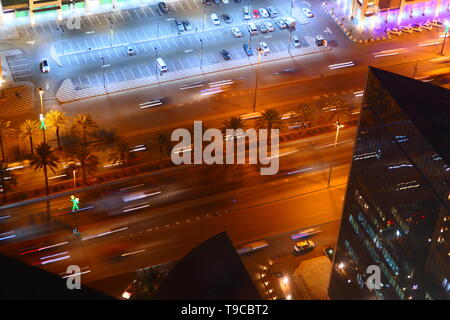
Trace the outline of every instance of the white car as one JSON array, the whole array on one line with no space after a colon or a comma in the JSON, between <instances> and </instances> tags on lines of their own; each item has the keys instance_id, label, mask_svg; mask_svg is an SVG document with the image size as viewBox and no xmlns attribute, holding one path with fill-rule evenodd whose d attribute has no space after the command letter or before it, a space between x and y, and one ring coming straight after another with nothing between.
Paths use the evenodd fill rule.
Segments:
<instances>
[{"instance_id":1,"label":"white car","mask_svg":"<svg viewBox=\"0 0 450 320\"><path fill-rule=\"evenodd\" d=\"M229 2L229 0L221 0L223 4L228 4Z\"/></svg>"},{"instance_id":2,"label":"white car","mask_svg":"<svg viewBox=\"0 0 450 320\"><path fill-rule=\"evenodd\" d=\"M294 42L294 47L300 47L301 45L300 38L299 40L298 36L294 35L292 38L293 44Z\"/></svg>"},{"instance_id":3,"label":"white car","mask_svg":"<svg viewBox=\"0 0 450 320\"><path fill-rule=\"evenodd\" d=\"M126 46L127 55L130 56L132 56L136 54L136 53L132 47L130 46Z\"/></svg>"},{"instance_id":4,"label":"white car","mask_svg":"<svg viewBox=\"0 0 450 320\"><path fill-rule=\"evenodd\" d=\"M216 25L220 25L220 21L217 15L218 14L212 13L211 15L211 19L214 24Z\"/></svg>"},{"instance_id":5,"label":"white car","mask_svg":"<svg viewBox=\"0 0 450 320\"><path fill-rule=\"evenodd\" d=\"M306 17L311 18L313 17L313 15L310 9L305 7L305 8L302 9L302 10Z\"/></svg>"},{"instance_id":6,"label":"white car","mask_svg":"<svg viewBox=\"0 0 450 320\"><path fill-rule=\"evenodd\" d=\"M231 30L233 34L236 38L238 38L242 36L242 34L239 28L238 27L235 27L231 28Z\"/></svg>"},{"instance_id":7,"label":"white car","mask_svg":"<svg viewBox=\"0 0 450 320\"><path fill-rule=\"evenodd\" d=\"M264 23L269 32L273 32L274 30L273 24L271 22L267 21L265 22Z\"/></svg>"},{"instance_id":8,"label":"white car","mask_svg":"<svg viewBox=\"0 0 450 320\"><path fill-rule=\"evenodd\" d=\"M270 53L270 50L266 42L260 42L260 47L263 51L265 54Z\"/></svg>"},{"instance_id":9,"label":"white car","mask_svg":"<svg viewBox=\"0 0 450 320\"><path fill-rule=\"evenodd\" d=\"M48 73L50 71L50 67L49 66L48 61L47 59L43 59L40 63L40 68L41 72L46 73Z\"/></svg>"},{"instance_id":10,"label":"white car","mask_svg":"<svg viewBox=\"0 0 450 320\"><path fill-rule=\"evenodd\" d=\"M260 8L259 11L262 17L264 18L268 18L269 16L269 12L264 8Z\"/></svg>"},{"instance_id":11,"label":"white car","mask_svg":"<svg viewBox=\"0 0 450 320\"><path fill-rule=\"evenodd\" d=\"M280 18L276 20L276 22L280 28L281 29L286 29L287 27L286 23L284 22L283 18Z\"/></svg>"}]
</instances>

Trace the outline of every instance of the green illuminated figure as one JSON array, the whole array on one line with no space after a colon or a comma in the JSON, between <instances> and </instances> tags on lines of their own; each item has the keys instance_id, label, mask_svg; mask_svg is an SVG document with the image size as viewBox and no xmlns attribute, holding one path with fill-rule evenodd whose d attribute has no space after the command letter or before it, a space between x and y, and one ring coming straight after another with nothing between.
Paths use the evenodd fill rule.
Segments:
<instances>
[{"instance_id":1,"label":"green illuminated figure","mask_svg":"<svg viewBox=\"0 0 450 320\"><path fill-rule=\"evenodd\" d=\"M79 198L77 198L73 195L71 195L71 200L69 200L73 203L72 210L72 211L79 210L79 205L78 207L79 202Z\"/></svg>"},{"instance_id":2,"label":"green illuminated figure","mask_svg":"<svg viewBox=\"0 0 450 320\"><path fill-rule=\"evenodd\" d=\"M40 114L40 122L41 120L40 129L42 130L46 130L45 119L43 115L44 114Z\"/></svg>"}]
</instances>

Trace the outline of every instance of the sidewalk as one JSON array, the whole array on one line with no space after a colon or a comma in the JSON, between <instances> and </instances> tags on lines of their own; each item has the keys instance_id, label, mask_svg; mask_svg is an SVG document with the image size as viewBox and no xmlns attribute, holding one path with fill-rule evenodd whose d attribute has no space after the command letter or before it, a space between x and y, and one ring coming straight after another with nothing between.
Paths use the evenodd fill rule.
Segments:
<instances>
[{"instance_id":1,"label":"sidewalk","mask_svg":"<svg viewBox=\"0 0 450 320\"><path fill-rule=\"evenodd\" d=\"M382 12L366 18L364 25L360 24L355 14L354 19L350 19L351 8L351 4L346 1L331 1L322 3L322 9L331 16L347 37L355 43L366 43L391 39L393 36L386 33L386 30L399 27L399 22L397 16L391 11ZM418 23L419 24L435 19L434 10L425 11L421 14L417 14L417 9L413 16L407 15L404 11L402 21L400 22L400 26L404 26ZM442 10L439 19L445 19L450 17L450 12Z\"/></svg>"}]
</instances>

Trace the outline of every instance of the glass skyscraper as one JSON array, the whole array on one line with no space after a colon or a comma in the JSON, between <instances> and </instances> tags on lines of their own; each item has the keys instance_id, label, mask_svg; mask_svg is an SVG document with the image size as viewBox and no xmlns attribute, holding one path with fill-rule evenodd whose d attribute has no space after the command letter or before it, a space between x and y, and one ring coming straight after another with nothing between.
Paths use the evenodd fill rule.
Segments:
<instances>
[{"instance_id":1,"label":"glass skyscraper","mask_svg":"<svg viewBox=\"0 0 450 320\"><path fill-rule=\"evenodd\" d=\"M352 163L329 287L329 298L334 299L450 299L450 250L448 229L450 216L450 90L374 68L370 68L363 103ZM365 283L369 275L366 271L371 264L379 267L381 278L381 289L369 289Z\"/></svg>"}]
</instances>

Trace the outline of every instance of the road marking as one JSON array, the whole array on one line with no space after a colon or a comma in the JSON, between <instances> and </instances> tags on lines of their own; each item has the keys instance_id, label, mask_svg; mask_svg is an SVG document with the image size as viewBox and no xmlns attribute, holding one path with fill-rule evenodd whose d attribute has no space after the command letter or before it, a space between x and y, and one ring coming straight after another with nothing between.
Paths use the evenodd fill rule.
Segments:
<instances>
[{"instance_id":1,"label":"road marking","mask_svg":"<svg viewBox=\"0 0 450 320\"><path fill-rule=\"evenodd\" d=\"M330 28L328 27L322 32L327 33L333 34L332 33L332 32Z\"/></svg>"},{"instance_id":2,"label":"road marking","mask_svg":"<svg viewBox=\"0 0 450 320\"><path fill-rule=\"evenodd\" d=\"M348 67L355 66L355 63L353 61L349 61L349 62L340 63L331 65L329 65L329 69L333 70L335 69Z\"/></svg>"}]
</instances>

